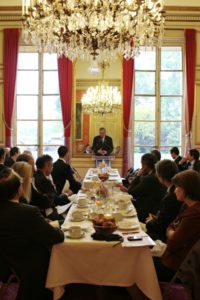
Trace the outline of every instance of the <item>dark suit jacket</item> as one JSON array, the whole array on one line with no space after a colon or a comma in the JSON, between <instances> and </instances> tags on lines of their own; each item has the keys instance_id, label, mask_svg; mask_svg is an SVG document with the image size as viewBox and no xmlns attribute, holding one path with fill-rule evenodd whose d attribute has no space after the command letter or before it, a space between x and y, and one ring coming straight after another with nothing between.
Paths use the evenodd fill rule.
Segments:
<instances>
[{"instance_id":1,"label":"dark suit jacket","mask_svg":"<svg viewBox=\"0 0 200 300\"><path fill-rule=\"evenodd\" d=\"M110 155L112 153L113 149L113 142L111 137L107 136L106 135L103 143L102 140L100 136L96 136L93 141L92 149L93 151L96 155L101 155L96 152L101 149L104 150L108 151L107 152L107 155Z\"/></svg>"},{"instance_id":2,"label":"dark suit jacket","mask_svg":"<svg viewBox=\"0 0 200 300\"><path fill-rule=\"evenodd\" d=\"M186 162L186 163L181 164L179 168L181 171L188 170L191 165L191 164L190 162ZM198 172L200 172L200 160L198 160L194 162L193 167L192 169Z\"/></svg>"},{"instance_id":3,"label":"dark suit jacket","mask_svg":"<svg viewBox=\"0 0 200 300\"><path fill-rule=\"evenodd\" d=\"M178 201L174 192L175 188L173 185L168 193L167 191L161 202L161 206L160 210L157 215L157 218L150 221L146 224L147 232L154 240L158 239L164 241L162 242L166 242L166 230L168 226L177 216L180 210L182 203Z\"/></svg>"},{"instance_id":4,"label":"dark suit jacket","mask_svg":"<svg viewBox=\"0 0 200 300\"><path fill-rule=\"evenodd\" d=\"M39 170L37 170L34 175L34 183L37 190L37 192L32 186L32 192L30 204L31 204L40 208L40 209L44 214L45 216L44 210L49 208L53 208L54 213L52 217L50 217L51 220L60 219L58 214L56 214L55 207L55 206L60 205L64 205L68 203L69 203L68 197L64 194L60 195L59 196L55 188L50 179L46 178L43 173Z\"/></svg>"},{"instance_id":5,"label":"dark suit jacket","mask_svg":"<svg viewBox=\"0 0 200 300\"><path fill-rule=\"evenodd\" d=\"M8 168L8 167L1 163L0 166L0 172Z\"/></svg>"},{"instance_id":6,"label":"dark suit jacket","mask_svg":"<svg viewBox=\"0 0 200 300\"><path fill-rule=\"evenodd\" d=\"M70 184L70 189L74 192L72 193L76 193L80 190L81 186L81 183L75 180L72 170L69 164L65 163L62 159L58 159L53 165L52 177L58 193L61 194L66 180L68 180Z\"/></svg>"},{"instance_id":7,"label":"dark suit jacket","mask_svg":"<svg viewBox=\"0 0 200 300\"><path fill-rule=\"evenodd\" d=\"M37 208L30 205L22 204L21 203L5 202L0 201L0 239L1 243L0 252L0 256L8 266L13 268L19 276L21 280L20 300L43 300L44 296L43 294L48 266L51 247L57 243L63 242L64 238L64 234L60 229L56 229L47 223ZM0 274L2 272L0 264Z\"/></svg>"},{"instance_id":8,"label":"dark suit jacket","mask_svg":"<svg viewBox=\"0 0 200 300\"><path fill-rule=\"evenodd\" d=\"M4 161L5 166L9 167L13 167L12 166L15 162L9 155L7 158L6 156L5 163Z\"/></svg>"},{"instance_id":9,"label":"dark suit jacket","mask_svg":"<svg viewBox=\"0 0 200 300\"><path fill-rule=\"evenodd\" d=\"M193 166L193 170L196 170L194 171L200 172L200 160L199 160L195 161L195 162Z\"/></svg>"},{"instance_id":10,"label":"dark suit jacket","mask_svg":"<svg viewBox=\"0 0 200 300\"><path fill-rule=\"evenodd\" d=\"M177 157L174 161L178 167L179 165L180 160L181 162L182 157L180 155L178 156Z\"/></svg>"},{"instance_id":11,"label":"dark suit jacket","mask_svg":"<svg viewBox=\"0 0 200 300\"><path fill-rule=\"evenodd\" d=\"M131 183L128 189L128 193L131 194L136 201L134 203L135 206L138 214L138 217L141 222L145 222L146 218L147 218L149 213L156 214L160 208L161 200L165 194L166 190L162 184L159 181L155 174L155 172L142 176L136 176L134 179Z\"/></svg>"}]
</instances>

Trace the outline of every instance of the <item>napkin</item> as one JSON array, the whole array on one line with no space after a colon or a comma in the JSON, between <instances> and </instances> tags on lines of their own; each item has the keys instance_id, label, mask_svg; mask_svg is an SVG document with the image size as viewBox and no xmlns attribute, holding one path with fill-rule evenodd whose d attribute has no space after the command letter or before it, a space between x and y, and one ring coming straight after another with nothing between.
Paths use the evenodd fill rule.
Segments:
<instances>
[{"instance_id":1,"label":"napkin","mask_svg":"<svg viewBox=\"0 0 200 300\"><path fill-rule=\"evenodd\" d=\"M160 240L156 240L155 242L155 246L151 249L152 256L158 257L162 257L162 256L164 253L166 249L167 245Z\"/></svg>"},{"instance_id":2,"label":"napkin","mask_svg":"<svg viewBox=\"0 0 200 300\"><path fill-rule=\"evenodd\" d=\"M76 202L77 198L77 194L72 194L74 195L68 196L68 199L72 202Z\"/></svg>"},{"instance_id":3,"label":"napkin","mask_svg":"<svg viewBox=\"0 0 200 300\"><path fill-rule=\"evenodd\" d=\"M108 234L96 233L96 232L91 235L91 236L94 240L105 241L122 241L123 243L123 237L117 234Z\"/></svg>"},{"instance_id":4,"label":"napkin","mask_svg":"<svg viewBox=\"0 0 200 300\"><path fill-rule=\"evenodd\" d=\"M56 207L58 214L62 214L66 212L67 212L67 211L70 207L72 204L72 202L69 203L65 205L60 206L56 206Z\"/></svg>"}]
</instances>

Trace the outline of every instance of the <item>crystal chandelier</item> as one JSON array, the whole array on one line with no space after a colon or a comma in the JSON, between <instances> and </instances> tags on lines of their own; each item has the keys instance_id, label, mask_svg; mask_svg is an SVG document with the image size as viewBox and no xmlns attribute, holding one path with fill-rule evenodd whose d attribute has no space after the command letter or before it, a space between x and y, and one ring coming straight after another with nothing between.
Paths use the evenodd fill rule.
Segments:
<instances>
[{"instance_id":1,"label":"crystal chandelier","mask_svg":"<svg viewBox=\"0 0 200 300\"><path fill-rule=\"evenodd\" d=\"M121 94L118 88L113 86L109 86L108 84L109 83L104 80L104 73L105 69L109 66L109 64L105 62L103 62L97 66L101 69L102 74L102 78L98 85L93 87L89 87L86 92L83 96L81 100L82 104L82 110L84 113L91 114L102 114L102 115L110 113L117 113L120 111L121 107Z\"/></svg>"},{"instance_id":2,"label":"crystal chandelier","mask_svg":"<svg viewBox=\"0 0 200 300\"><path fill-rule=\"evenodd\" d=\"M86 92L83 96L81 100L82 104L82 111L88 114L94 114L92 113L99 114L116 113L120 111L121 107L121 94L117 87L109 86L107 82L103 81L96 86L94 87L89 87Z\"/></svg>"},{"instance_id":3,"label":"crystal chandelier","mask_svg":"<svg viewBox=\"0 0 200 300\"><path fill-rule=\"evenodd\" d=\"M40 51L57 52L59 56L64 55L71 59L72 61L78 58L85 59L95 59L99 62L108 61L115 59L117 55L123 55L127 60L135 56L138 52L141 46L152 46L160 44L163 34L164 29L163 0L22 0L23 30L23 34L25 42L37 45Z\"/></svg>"}]
</instances>

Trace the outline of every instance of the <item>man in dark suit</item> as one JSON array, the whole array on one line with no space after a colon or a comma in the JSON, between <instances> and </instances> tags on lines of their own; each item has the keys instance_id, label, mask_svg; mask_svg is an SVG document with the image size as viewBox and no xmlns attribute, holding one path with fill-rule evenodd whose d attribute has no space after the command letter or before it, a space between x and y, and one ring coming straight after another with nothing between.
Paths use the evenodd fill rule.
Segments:
<instances>
[{"instance_id":1,"label":"man in dark suit","mask_svg":"<svg viewBox=\"0 0 200 300\"><path fill-rule=\"evenodd\" d=\"M190 169L194 170L198 172L200 172L200 162L199 157L200 155L198 150L196 149L190 149L188 153L187 157L182 158L182 159L179 163L181 170L182 171Z\"/></svg>"},{"instance_id":2,"label":"man in dark suit","mask_svg":"<svg viewBox=\"0 0 200 300\"><path fill-rule=\"evenodd\" d=\"M100 128L99 131L99 135L95 137L94 138L93 142L92 149L95 154L96 155L103 156L107 156L111 154L113 150L113 143L112 138L106 135L106 131L105 128Z\"/></svg>"},{"instance_id":3,"label":"man in dark suit","mask_svg":"<svg viewBox=\"0 0 200 300\"><path fill-rule=\"evenodd\" d=\"M199 157L200 155L198 150L196 149L190 149L188 155L188 169L192 169L198 172L200 172L200 162Z\"/></svg>"},{"instance_id":4,"label":"man in dark suit","mask_svg":"<svg viewBox=\"0 0 200 300\"><path fill-rule=\"evenodd\" d=\"M3 258L8 268L14 269L21 281L18 300L43 300L50 299L49 291L45 290L45 283L50 255L51 247L55 244L63 242L64 238L63 232L59 228L54 228L47 223L37 208L30 205L19 203L19 199L22 193L21 177L11 169L6 169L0 173L0 242L1 240L0 255L1 259ZM3 278L2 269L0 264L0 274Z\"/></svg>"},{"instance_id":5,"label":"man in dark suit","mask_svg":"<svg viewBox=\"0 0 200 300\"><path fill-rule=\"evenodd\" d=\"M67 180L69 181L70 189L73 193L77 193L80 189L81 187L81 183L75 179L75 175L73 170L69 164L68 162L69 158L69 152L67 147L65 146L59 146L58 151L59 159L53 164L53 168L52 175L54 183L59 194L61 194L66 181Z\"/></svg>"},{"instance_id":6,"label":"man in dark suit","mask_svg":"<svg viewBox=\"0 0 200 300\"><path fill-rule=\"evenodd\" d=\"M155 170L155 159L153 155L149 153L145 153L141 158L141 163L142 167L139 170L130 184L128 188L121 185L119 185L122 191L127 192L132 195L135 201L133 203L136 208L139 220L139 221L144 223L149 214L150 213L156 215L159 209L160 209L161 201L166 191L166 189L159 181L156 175Z\"/></svg>"},{"instance_id":7,"label":"man in dark suit","mask_svg":"<svg viewBox=\"0 0 200 300\"><path fill-rule=\"evenodd\" d=\"M179 162L183 159L182 158L179 154L179 150L178 147L173 147L170 149L170 153L172 158L180 170L180 168L181 168L179 163L181 163Z\"/></svg>"},{"instance_id":8,"label":"man in dark suit","mask_svg":"<svg viewBox=\"0 0 200 300\"><path fill-rule=\"evenodd\" d=\"M161 200L164 196L166 192L166 188L160 183L156 175L155 168L155 157L150 153L145 153L141 158L141 167L135 175L132 181L127 188L121 185L119 185L122 191L127 192L133 196L134 201L133 203L136 208L139 220L144 223L149 214L156 215L159 209L161 204Z\"/></svg>"},{"instance_id":9,"label":"man in dark suit","mask_svg":"<svg viewBox=\"0 0 200 300\"><path fill-rule=\"evenodd\" d=\"M18 156L19 154L20 156L20 149L17 147L13 147L10 149L10 153L9 156L6 157L5 161L5 165L8 167L13 167L11 166L15 163Z\"/></svg>"},{"instance_id":10,"label":"man in dark suit","mask_svg":"<svg viewBox=\"0 0 200 300\"><path fill-rule=\"evenodd\" d=\"M7 168L4 163L5 163L6 153L4 148L0 148L0 172L6 169Z\"/></svg>"},{"instance_id":11,"label":"man in dark suit","mask_svg":"<svg viewBox=\"0 0 200 300\"><path fill-rule=\"evenodd\" d=\"M51 174L53 166L52 157L48 155L42 155L36 160L36 164L37 170L34 174L33 179L32 189L31 204L40 208L40 210L44 213L45 217L47 217L52 220L62 220L63 218L62 216L58 215L57 211L55 207L58 205L64 205L70 202L66 194L58 194L51 178Z\"/></svg>"}]
</instances>

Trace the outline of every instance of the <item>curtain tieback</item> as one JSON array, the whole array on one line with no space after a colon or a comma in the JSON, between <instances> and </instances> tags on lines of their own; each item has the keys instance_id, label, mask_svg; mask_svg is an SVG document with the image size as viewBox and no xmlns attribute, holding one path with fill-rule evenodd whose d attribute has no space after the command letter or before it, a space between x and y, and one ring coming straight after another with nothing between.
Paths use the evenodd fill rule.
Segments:
<instances>
[{"instance_id":1,"label":"curtain tieback","mask_svg":"<svg viewBox=\"0 0 200 300\"><path fill-rule=\"evenodd\" d=\"M3 122L5 125L5 127L11 131L15 130L14 129L8 126L7 122L6 122L4 114L2 112L2 116Z\"/></svg>"},{"instance_id":2,"label":"curtain tieback","mask_svg":"<svg viewBox=\"0 0 200 300\"><path fill-rule=\"evenodd\" d=\"M190 138L191 136L191 132L190 132L186 134L185 135L186 138Z\"/></svg>"},{"instance_id":3,"label":"curtain tieback","mask_svg":"<svg viewBox=\"0 0 200 300\"><path fill-rule=\"evenodd\" d=\"M123 126L123 127L126 132L131 133L132 131L132 129L126 127L124 123Z\"/></svg>"},{"instance_id":4,"label":"curtain tieback","mask_svg":"<svg viewBox=\"0 0 200 300\"><path fill-rule=\"evenodd\" d=\"M64 128L64 130L68 129L71 125L71 121L72 123L71 119L70 121Z\"/></svg>"}]
</instances>

